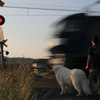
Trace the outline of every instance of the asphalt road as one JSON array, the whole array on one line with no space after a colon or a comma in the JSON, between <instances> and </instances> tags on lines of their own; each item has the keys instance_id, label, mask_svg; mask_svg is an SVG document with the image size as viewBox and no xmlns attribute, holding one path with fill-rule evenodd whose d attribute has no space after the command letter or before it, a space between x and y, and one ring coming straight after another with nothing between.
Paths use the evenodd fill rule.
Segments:
<instances>
[{"instance_id":1,"label":"asphalt road","mask_svg":"<svg viewBox=\"0 0 100 100\"><path fill-rule=\"evenodd\" d=\"M60 86L57 82L56 79L39 79L37 82L37 83L34 89L32 89L36 91L34 92L38 94L37 95L35 99L36 100L100 100L100 95L97 94L97 91L94 91L94 95L92 96L88 96L88 97L84 95L85 96L77 97L76 98L77 92L76 90L72 90L74 91L70 94L60 95L61 90ZM34 95L33 93L32 95Z\"/></svg>"},{"instance_id":2,"label":"asphalt road","mask_svg":"<svg viewBox=\"0 0 100 100\"><path fill-rule=\"evenodd\" d=\"M85 95L80 97L76 97L77 91L73 91L73 93L69 94L60 95L60 93L61 89L59 88L38 88L36 89L38 93L37 100L42 100L40 99L45 100L100 100L100 95L99 95L95 93L94 94L93 96L85 96Z\"/></svg>"}]
</instances>

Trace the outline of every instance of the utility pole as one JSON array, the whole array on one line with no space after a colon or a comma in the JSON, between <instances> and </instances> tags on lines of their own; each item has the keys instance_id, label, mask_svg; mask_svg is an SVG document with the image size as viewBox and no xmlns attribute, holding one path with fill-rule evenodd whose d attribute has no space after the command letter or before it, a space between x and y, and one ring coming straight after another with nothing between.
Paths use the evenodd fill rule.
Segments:
<instances>
[{"instance_id":1,"label":"utility pole","mask_svg":"<svg viewBox=\"0 0 100 100\"><path fill-rule=\"evenodd\" d=\"M5 43L7 40L8 39L4 40L4 38L2 28L1 24L2 26L5 22L5 18L1 15L0 16L0 49L1 61L2 70L5 69L4 58L3 46L4 46L8 47L7 46Z\"/></svg>"},{"instance_id":2,"label":"utility pole","mask_svg":"<svg viewBox=\"0 0 100 100\"><path fill-rule=\"evenodd\" d=\"M4 59L3 46L3 45L8 46L4 43L8 40L4 40L3 31L2 32L2 27L0 27L0 46L1 52L0 50L1 60L2 70L5 69ZM5 23L5 19L1 14L0 16L0 25L3 25ZM0 0L0 5L2 8L5 3L4 2Z\"/></svg>"},{"instance_id":3,"label":"utility pole","mask_svg":"<svg viewBox=\"0 0 100 100\"><path fill-rule=\"evenodd\" d=\"M3 47L3 42L0 42L1 55L1 62L2 70L6 69L5 68L4 60Z\"/></svg>"}]
</instances>

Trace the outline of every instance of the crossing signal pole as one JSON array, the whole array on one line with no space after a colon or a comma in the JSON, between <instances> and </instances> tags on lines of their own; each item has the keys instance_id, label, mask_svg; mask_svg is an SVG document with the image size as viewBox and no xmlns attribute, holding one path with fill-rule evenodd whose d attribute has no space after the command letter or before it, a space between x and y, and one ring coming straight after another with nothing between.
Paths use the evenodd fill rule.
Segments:
<instances>
[{"instance_id":1,"label":"crossing signal pole","mask_svg":"<svg viewBox=\"0 0 100 100\"><path fill-rule=\"evenodd\" d=\"M0 26L0 50L1 48L0 52L1 58L1 62L2 70L5 69L4 57L3 46L7 46L6 47L8 46L4 43L8 40L6 39L5 41L4 38L2 28L2 26ZM0 25L3 25L5 23L5 19L1 14L0 16Z\"/></svg>"}]
</instances>

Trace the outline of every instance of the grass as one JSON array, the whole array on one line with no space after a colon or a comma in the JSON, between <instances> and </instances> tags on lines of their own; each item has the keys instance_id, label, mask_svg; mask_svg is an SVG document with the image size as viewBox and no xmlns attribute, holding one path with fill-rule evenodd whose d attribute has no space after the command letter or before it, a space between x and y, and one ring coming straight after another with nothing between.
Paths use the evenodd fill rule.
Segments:
<instances>
[{"instance_id":1,"label":"grass","mask_svg":"<svg viewBox=\"0 0 100 100\"><path fill-rule=\"evenodd\" d=\"M15 65L11 67L12 66L8 66L5 70L0 72L0 100L45 100L50 91L48 91L48 93L40 99L38 99L38 91L37 93L35 89L34 88L34 87L36 83L37 78L40 76L42 77L43 76L39 75L36 76L33 71L29 65L25 65L21 64L22 65L18 66Z\"/></svg>"},{"instance_id":2,"label":"grass","mask_svg":"<svg viewBox=\"0 0 100 100\"><path fill-rule=\"evenodd\" d=\"M35 74L37 77L42 78L49 78L51 74L52 75L55 73L51 72L45 72L43 73L39 73Z\"/></svg>"}]
</instances>

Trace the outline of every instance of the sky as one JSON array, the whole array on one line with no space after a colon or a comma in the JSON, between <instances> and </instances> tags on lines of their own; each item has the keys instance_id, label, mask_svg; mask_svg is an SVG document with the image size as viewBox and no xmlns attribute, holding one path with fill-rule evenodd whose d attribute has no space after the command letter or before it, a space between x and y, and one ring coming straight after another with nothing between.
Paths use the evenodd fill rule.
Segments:
<instances>
[{"instance_id":1,"label":"sky","mask_svg":"<svg viewBox=\"0 0 100 100\"><path fill-rule=\"evenodd\" d=\"M79 10L80 12L84 10L83 8L88 5L93 3L97 1L98 0L1 0L6 3L5 4L4 7L0 7L0 15L3 15L5 18L5 22L2 26L4 37L4 39L8 39L9 40L5 43L9 46L8 47L4 47L4 50L6 50L10 52L8 56L7 54L7 57L16 57L35 58L44 58L48 57L51 53L47 50L48 46L47 46L49 38L50 40L54 32L52 30L54 29L53 24L66 16L70 15L71 14L80 13L74 10ZM94 8L98 12L100 8L100 4L97 5L92 7L93 10ZM50 9L61 9L59 10L48 10ZM20 7L18 8L12 8L14 7ZM45 10L43 10L41 9L45 8ZM60 11L62 10L67 10L65 11ZM35 9L32 8L37 8Z\"/></svg>"}]
</instances>

